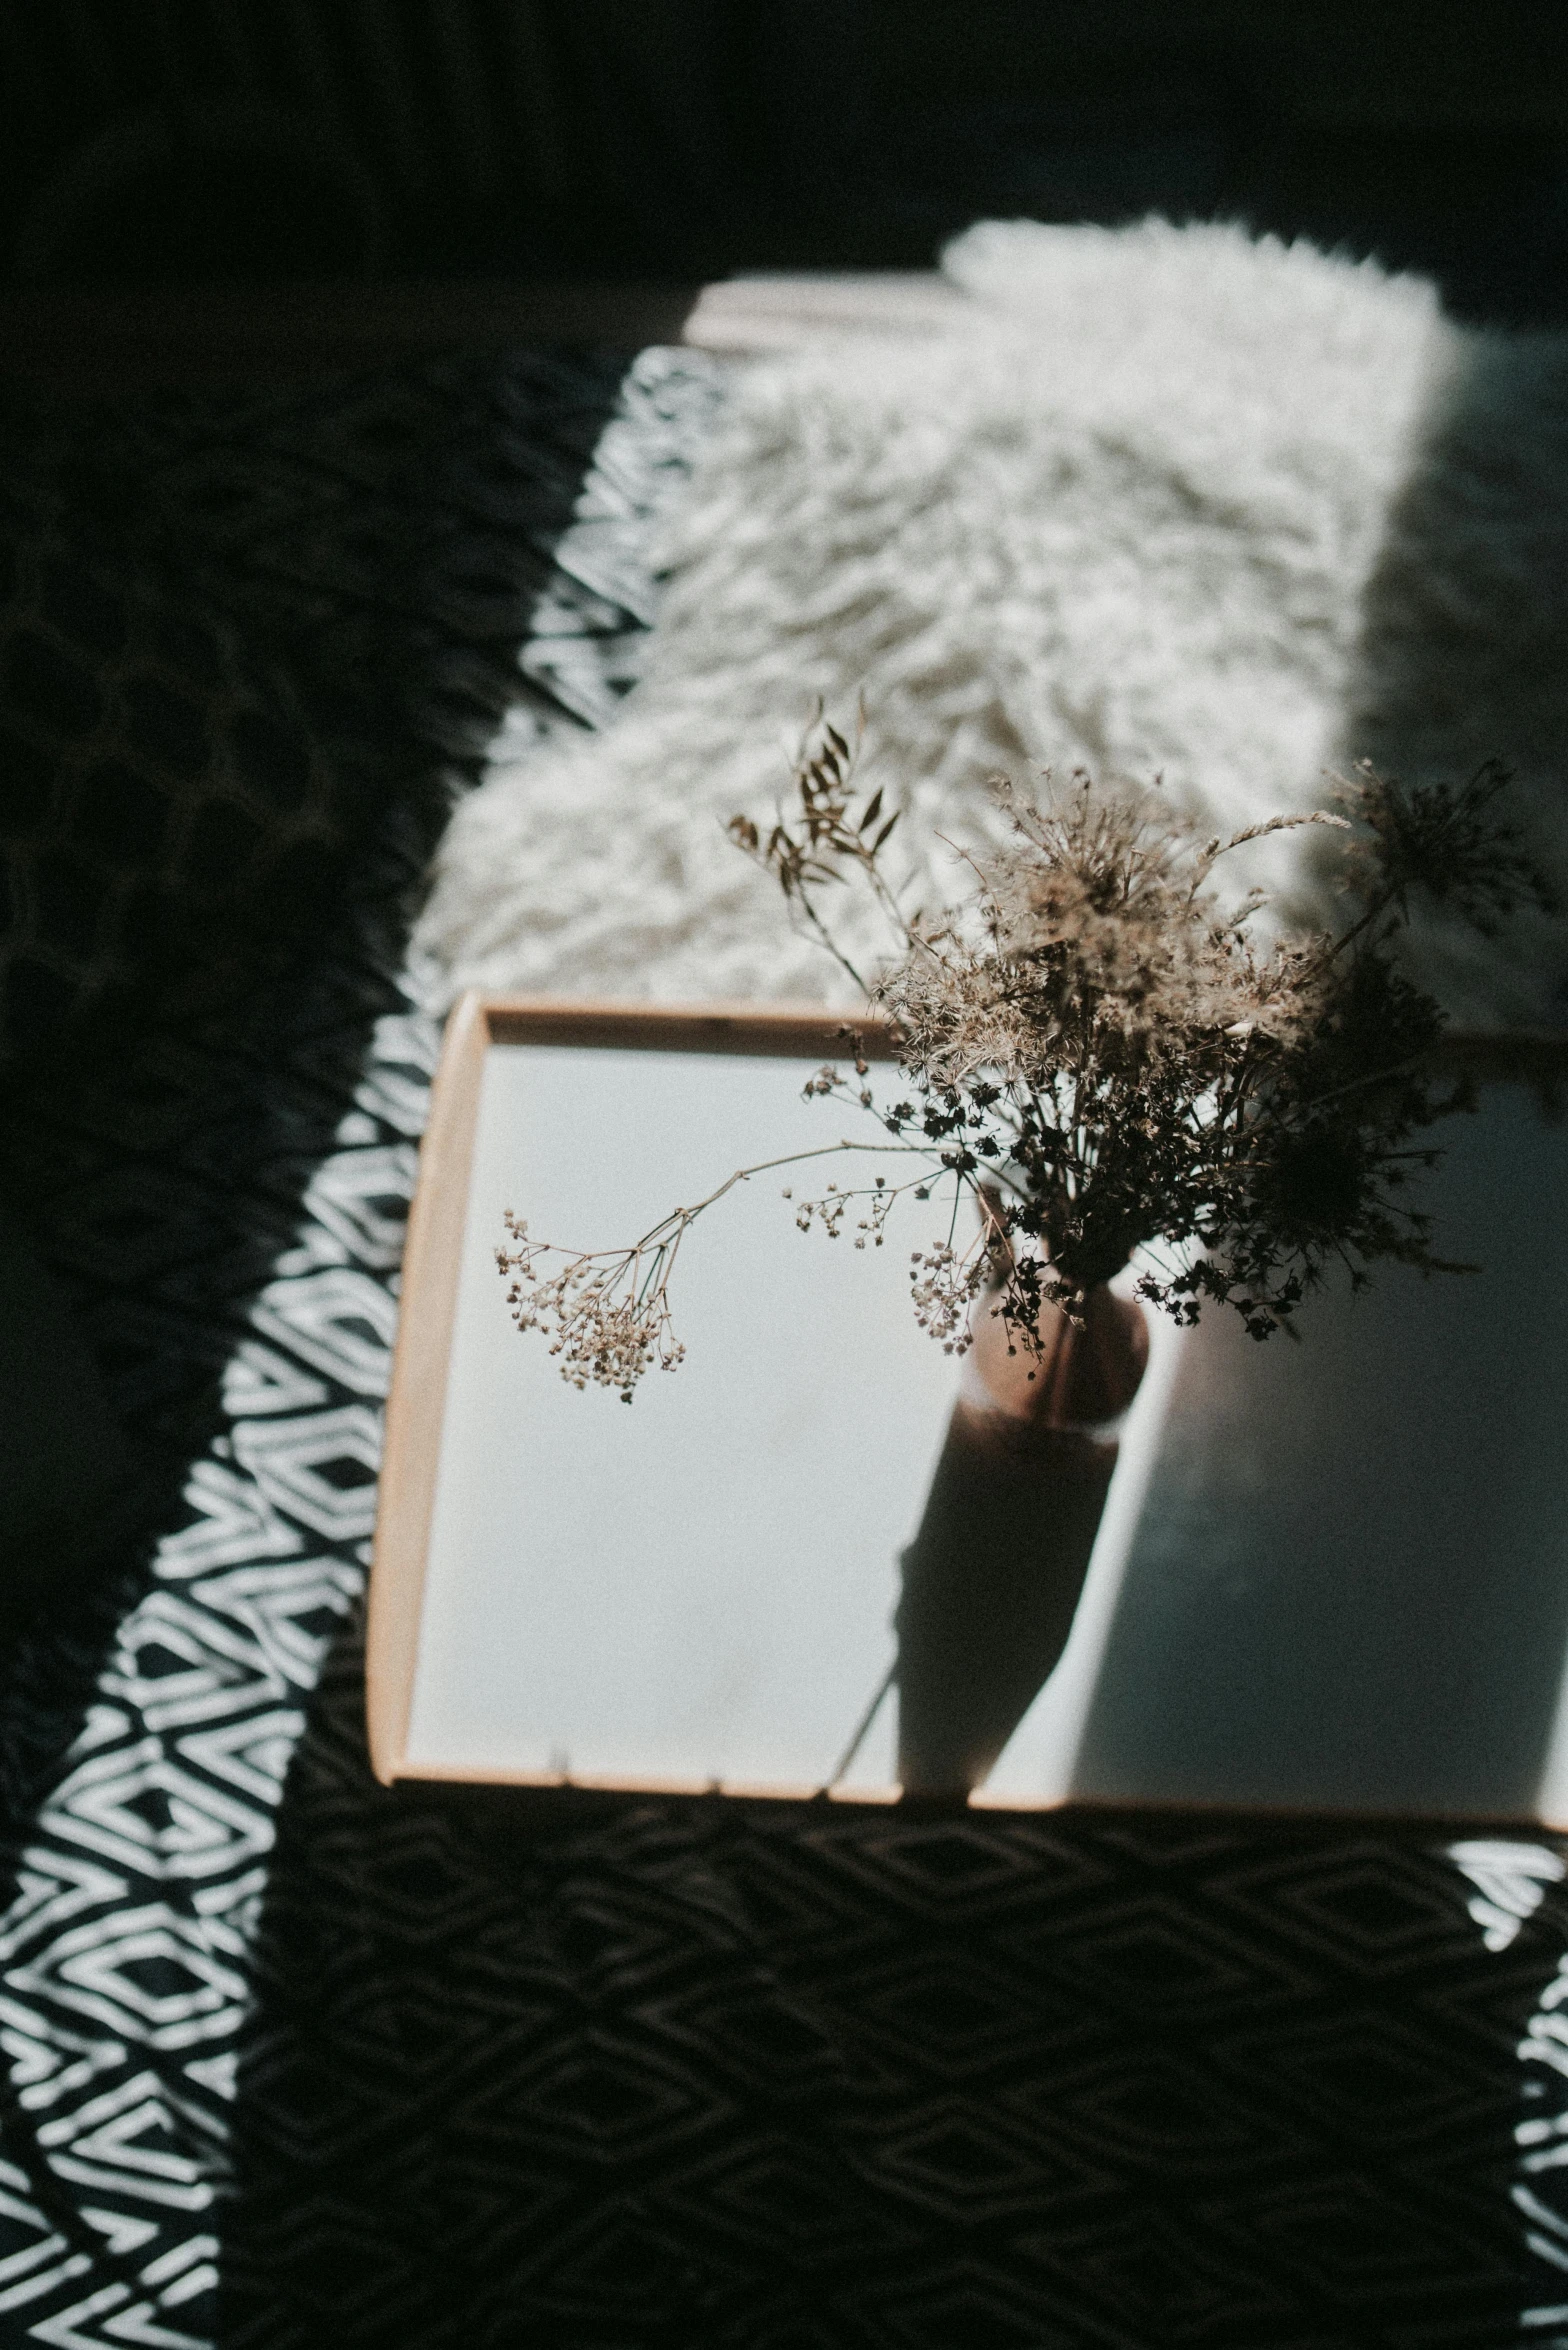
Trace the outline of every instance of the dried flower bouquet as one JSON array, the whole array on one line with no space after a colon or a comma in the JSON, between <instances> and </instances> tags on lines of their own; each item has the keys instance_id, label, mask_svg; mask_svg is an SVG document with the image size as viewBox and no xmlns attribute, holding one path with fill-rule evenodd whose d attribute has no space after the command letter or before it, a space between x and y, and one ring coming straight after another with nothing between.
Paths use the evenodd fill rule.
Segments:
<instances>
[{"instance_id":1,"label":"dried flower bouquet","mask_svg":"<svg viewBox=\"0 0 1568 2350\"><path fill-rule=\"evenodd\" d=\"M894 1099L879 1100L848 1024L853 1072L823 1068L806 1093L855 1106L882 1132L777 1161L876 1154L882 1168L794 1203L797 1224L879 1247L901 1196L952 1195L947 1239L912 1255L916 1319L952 1353L966 1352L983 1292L1011 1351L1042 1359L1062 1318L1082 1327L1092 1297L1140 1251L1139 1296L1188 1323L1208 1304L1232 1307L1257 1339L1286 1327L1335 1265L1359 1288L1379 1261L1449 1271L1411 1186L1439 1153L1415 1139L1462 1100L1432 1072L1441 1008L1400 970L1396 946L1421 896L1489 933L1524 901L1550 907L1551 895L1496 805L1508 774L1492 762L1465 784L1408 788L1365 767L1336 782L1335 807L1208 840L1157 790L1098 789L1083 772L1034 798L998 781L1008 840L970 864L974 887L964 907L932 916L906 909L888 863L900 816L857 782L857 746L819 720L797 758L791 800L767 830L741 815L729 827L737 846L777 879L792 919L831 953L897 1032L900 1079ZM568 1381L611 1386L629 1401L645 1368L679 1364L670 1282L689 1226L761 1166L739 1170L626 1248L579 1252L536 1241L514 1216L498 1260L518 1328L544 1330ZM1335 929L1281 927L1263 892L1223 899L1215 881L1224 860L1260 835L1309 825L1339 834L1344 921ZM888 929L892 954L875 975L849 960L827 906L846 886L864 890Z\"/></svg>"}]
</instances>

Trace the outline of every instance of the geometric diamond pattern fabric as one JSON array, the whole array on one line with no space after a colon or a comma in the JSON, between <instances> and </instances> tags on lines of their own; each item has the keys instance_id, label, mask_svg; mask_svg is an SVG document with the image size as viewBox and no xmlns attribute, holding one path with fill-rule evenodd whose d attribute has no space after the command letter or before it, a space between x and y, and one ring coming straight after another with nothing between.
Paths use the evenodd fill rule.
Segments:
<instances>
[{"instance_id":1,"label":"geometric diamond pattern fabric","mask_svg":"<svg viewBox=\"0 0 1568 2350\"><path fill-rule=\"evenodd\" d=\"M182 1475L175 1529L159 1538L90 1672L22 1675L8 1725L13 1800L28 1777L45 1788L34 1819L20 1828L15 1890L0 1936L13 2163L1 2300L41 2342L210 2337L215 2205L228 2179L238 2034L250 2006L249 1955L282 1786L327 1643L362 1591L403 1232L437 1039L398 980L411 897L445 811L447 787L415 764L354 861L344 918L315 967L263 966L251 991L175 989L135 1044L22 1077L7 1126L6 1177L43 1225L55 1268L90 1308L110 1386L150 1458L178 1461L213 1371L209 1439ZM627 376L618 404L644 462L588 484L590 554L607 514L632 541L653 521L672 446L689 454L719 391L708 363L653 353ZM613 678L626 668L622 637L642 626L575 578L570 496L531 581L557 632L574 615L580 680L598 655ZM579 371L535 362L502 384L512 407L530 383L539 399L534 459L592 419L591 451L626 368L600 359ZM55 1760L74 1693L86 1716ZM450 733L451 706L438 696L429 734Z\"/></svg>"},{"instance_id":2,"label":"geometric diamond pattern fabric","mask_svg":"<svg viewBox=\"0 0 1568 2350\"><path fill-rule=\"evenodd\" d=\"M144 1544L112 1564L96 1618L39 1627L13 1678L1 1757L15 1834L0 1983L0 2338L64 2346L572 2345L574 2350L892 2350L973 2342L1055 2350L1456 2350L1554 2334L1567 2028L1561 1866L1543 1844L1444 1850L1433 1836L1305 1822L1088 1811L1028 1819L376 1786L364 1755L360 1604L403 1225L436 1041L401 976L408 910L446 801L440 771L521 691L525 726L600 722L633 670L653 597L638 529L706 431L722 389L709 364L673 352L625 362L529 359L305 396L235 402L217 434L188 404L120 420L121 529L151 537L300 677L318 724L385 758L386 789L319 950L240 989L166 993L134 1041L18 1082L3 1142L5 1176L94 1325L107 1380L148 1464ZM369 454L385 430L438 414L445 452L376 503ZM301 609L340 673L335 710L296 626ZM380 693L391 635L412 681L389 723ZM527 561L508 585L496 566L521 537Z\"/></svg>"},{"instance_id":3,"label":"geometric diamond pattern fabric","mask_svg":"<svg viewBox=\"0 0 1568 2350\"><path fill-rule=\"evenodd\" d=\"M1037 1821L859 1821L805 1807L778 1815L645 1804L578 1818L479 1794L374 1788L363 1763L353 1656L336 1657L298 1759L261 1931L255 2033L242 2077L228 2286L236 2341L419 2340L748 2343L1475 2344L1505 2339L1521 2301L1519 2245L1506 2205L1514 2045L1542 1967L1542 1928L1490 1957L1470 1930L1456 1872L1429 1842L1333 1829L1078 1815Z\"/></svg>"}]
</instances>

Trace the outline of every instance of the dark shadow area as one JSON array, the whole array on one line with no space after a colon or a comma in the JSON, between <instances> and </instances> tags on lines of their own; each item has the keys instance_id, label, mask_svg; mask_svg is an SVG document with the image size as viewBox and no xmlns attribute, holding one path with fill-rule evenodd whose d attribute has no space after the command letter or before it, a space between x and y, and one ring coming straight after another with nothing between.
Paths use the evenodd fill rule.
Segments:
<instances>
[{"instance_id":1,"label":"dark shadow area","mask_svg":"<svg viewBox=\"0 0 1568 2350\"><path fill-rule=\"evenodd\" d=\"M1341 0L1277 11L1213 0L1175 10L1144 0L1091 11L1059 0L742 0L387 0L375 7L280 12L266 0L165 0L133 14L105 0L64 9L0 11L0 284L453 280L708 278L746 269L925 269L938 243L983 215L1117 222L1157 209L1175 218L1228 217L1432 272L1465 315L1547 319L1568 315L1568 30L1552 0L1478 10L1459 0L1407 0L1368 15Z\"/></svg>"},{"instance_id":2,"label":"dark shadow area","mask_svg":"<svg viewBox=\"0 0 1568 2350\"><path fill-rule=\"evenodd\" d=\"M1537 859L1562 890L1568 870L1568 334L1524 332L1470 337L1451 379L1437 390L1365 592L1362 631L1350 678L1342 740L1345 759L1369 757L1384 771L1418 783L1474 774L1488 758L1501 758L1514 773L1505 804ZM1520 916L1497 943L1471 942L1465 954L1425 923L1431 965L1461 1021L1474 997L1478 1022L1487 1008L1487 975L1499 965L1516 973L1501 1008L1521 1025L1568 1027L1568 923L1532 912Z\"/></svg>"},{"instance_id":3,"label":"dark shadow area","mask_svg":"<svg viewBox=\"0 0 1568 2350\"><path fill-rule=\"evenodd\" d=\"M1513 2325L1520 2264L1506 2198L1516 2038L1556 1944L1532 1926L1503 1960L1485 1953L1431 1832L1370 1833L1328 1823L1083 1811L1029 1819L691 1801L659 1804L373 1784L364 1759L360 1639L338 1646L291 1773L257 1955L258 2006L241 2069L220 2339L233 2350L344 2348L628 2350L1061 2341L1124 2345L1493 2342Z\"/></svg>"},{"instance_id":4,"label":"dark shadow area","mask_svg":"<svg viewBox=\"0 0 1568 2350\"><path fill-rule=\"evenodd\" d=\"M8 598L0 610L0 849L10 900L0 951L6 1020L0 1089L0 1188L87 1343L124 1455L113 1504L90 1544L33 1564L37 1621L12 1647L3 1734L6 1813L19 1835L76 1727L115 1624L143 1584L148 1543L180 1522L183 1480L218 1428L218 1383L254 1295L297 1230L303 1193L352 1101L375 1020L403 1007L396 981L408 926L457 780L470 774L502 708L549 694L518 679L514 658L627 362L607 352L454 360L283 393L162 396L76 407L12 396L3 423Z\"/></svg>"}]
</instances>

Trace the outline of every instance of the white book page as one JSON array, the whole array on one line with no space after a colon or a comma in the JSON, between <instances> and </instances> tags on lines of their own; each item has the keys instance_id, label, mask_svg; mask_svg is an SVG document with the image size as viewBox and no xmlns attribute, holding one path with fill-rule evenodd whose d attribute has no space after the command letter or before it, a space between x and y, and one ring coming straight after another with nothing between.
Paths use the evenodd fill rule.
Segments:
<instances>
[{"instance_id":1,"label":"white book page","mask_svg":"<svg viewBox=\"0 0 1568 2350\"><path fill-rule=\"evenodd\" d=\"M518 1046L492 1048L485 1072L411 1723L408 1766L803 1788L825 1785L893 1660L899 1553L915 1534L958 1384L957 1367L913 1322L908 1253L947 1231L948 1208L903 1203L881 1251L796 1232L790 1201L899 1162L824 1159L744 1184L691 1229L672 1291L686 1363L645 1377L634 1402L565 1386L541 1336L513 1330L493 1256L510 1206L542 1237L593 1248L627 1241L743 1164L877 1130L842 1105L799 1098L815 1064L756 1057ZM1424 1192L1442 1249L1484 1270L1429 1279L1383 1267L1362 1299L1334 1286L1303 1309L1300 1340L1249 1341L1235 1317L1211 1309L1191 1335L1154 1316L1150 1368L1131 1412L1067 1650L1012 1736L978 1800L1030 1804L1089 1798L1495 1816L1568 1816L1568 1127L1549 1123L1524 1087L1498 1086L1435 1135L1448 1155ZM897 1692L880 1706L841 1791L885 1792L896 1778Z\"/></svg>"},{"instance_id":2,"label":"white book page","mask_svg":"<svg viewBox=\"0 0 1568 2350\"><path fill-rule=\"evenodd\" d=\"M526 1217L533 1235L591 1249L627 1242L746 1163L880 1131L865 1113L800 1094L818 1064L762 1057L518 1046L491 1048L484 1077L409 1739L408 1768L434 1764L615 1777L818 1785L827 1780L892 1658L898 1553L914 1531L957 1381L954 1362L914 1324L907 1279L909 1251L947 1227L948 1209L903 1202L882 1250L797 1231L785 1184L800 1198L849 1181L909 1173L907 1159L822 1159L741 1185L689 1231L671 1293L687 1360L674 1372L647 1371L630 1407L609 1390L568 1388L540 1335L513 1329L494 1259L506 1207ZM884 1786L893 1778L894 1709L884 1704L848 1784Z\"/></svg>"}]
</instances>

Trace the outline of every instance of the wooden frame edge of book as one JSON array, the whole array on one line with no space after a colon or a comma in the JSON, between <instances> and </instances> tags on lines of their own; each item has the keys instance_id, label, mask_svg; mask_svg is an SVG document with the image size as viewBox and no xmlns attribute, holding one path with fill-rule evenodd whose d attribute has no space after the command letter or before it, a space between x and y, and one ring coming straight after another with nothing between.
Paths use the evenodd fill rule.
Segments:
<instances>
[{"instance_id":1,"label":"wooden frame edge of book","mask_svg":"<svg viewBox=\"0 0 1568 2350\"><path fill-rule=\"evenodd\" d=\"M489 1034L483 999L473 991L460 1000L448 1019L423 1138L404 1254L398 1328L388 1398L367 1609L366 1652L366 1716L372 1769L385 1785L397 1777L406 1746L443 1413L483 1065Z\"/></svg>"},{"instance_id":2,"label":"wooden frame edge of book","mask_svg":"<svg viewBox=\"0 0 1568 2350\"><path fill-rule=\"evenodd\" d=\"M853 1014L805 1004L761 1005L723 1002L669 1006L614 1000L494 997L482 999L488 1043L576 1045L605 1048L810 1057L818 1053L842 1058L852 1038L860 1038L870 1058L893 1058L892 1025L880 1016Z\"/></svg>"},{"instance_id":3,"label":"wooden frame edge of book","mask_svg":"<svg viewBox=\"0 0 1568 2350\"><path fill-rule=\"evenodd\" d=\"M478 1772L406 1771L407 1743L470 1179L486 1053L493 1044L537 1044L801 1058L843 1056L853 1036L871 1059L892 1057L891 1024L808 1005L715 1004L666 1006L624 1001L490 996L471 990L456 1004L447 1022L419 1164L404 1255L399 1320L388 1399L368 1599L366 1641L366 1718L372 1770L384 1785L403 1777L495 1776Z\"/></svg>"},{"instance_id":4,"label":"wooden frame edge of book","mask_svg":"<svg viewBox=\"0 0 1568 2350\"><path fill-rule=\"evenodd\" d=\"M642 1795L703 1801L715 1796L751 1802L796 1804L825 1801L839 1809L865 1807L884 1810L902 1801L902 1790L895 1785L847 1789L798 1782L767 1782L628 1773L552 1773L502 1766L426 1762L398 1774L400 1784L476 1786L595 1795Z\"/></svg>"},{"instance_id":5,"label":"wooden frame edge of book","mask_svg":"<svg viewBox=\"0 0 1568 2350\"><path fill-rule=\"evenodd\" d=\"M497 1043L833 1059L855 1039L868 1060L895 1058L893 1025L885 1019L801 1004L720 1003L668 1006L625 1000L495 996L469 991L448 1016L419 1163L404 1258L398 1331L389 1393L367 1609L366 1714L372 1770L384 1786L399 1780L688 1796L718 1793L797 1803L819 1790L649 1778L572 1780L481 1765L407 1764L407 1743L473 1154L486 1054ZM1568 1084L1568 1034L1451 1032L1435 1050L1441 1064L1479 1081L1532 1083L1553 1112ZM1062 1808L1059 1800L1000 1800L979 1789L971 1800L979 1808L1025 1813ZM886 1806L899 1790L833 1791L834 1803ZM1547 1831L1568 1825L1534 1817L1513 1823L1523 1831Z\"/></svg>"}]
</instances>

